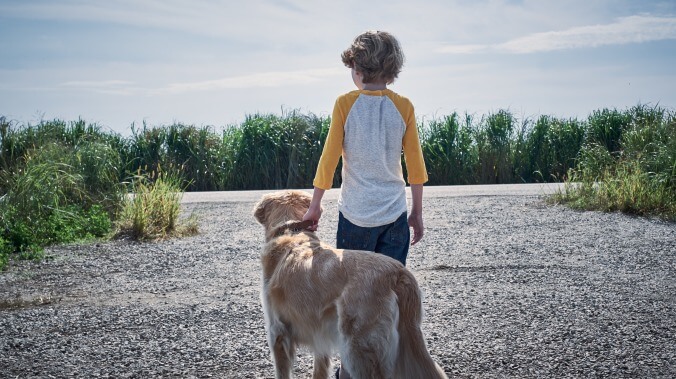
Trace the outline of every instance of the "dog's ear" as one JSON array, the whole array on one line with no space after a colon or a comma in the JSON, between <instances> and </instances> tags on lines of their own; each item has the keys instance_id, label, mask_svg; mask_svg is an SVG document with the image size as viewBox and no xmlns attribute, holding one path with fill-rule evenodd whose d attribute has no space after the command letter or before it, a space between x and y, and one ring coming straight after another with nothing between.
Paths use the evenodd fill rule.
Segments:
<instances>
[{"instance_id":1,"label":"dog's ear","mask_svg":"<svg viewBox=\"0 0 676 379\"><path fill-rule=\"evenodd\" d=\"M266 210L269 200L268 198L263 198L255 205L254 210L254 214L253 214L256 219L260 224L265 225L267 213Z\"/></svg>"}]
</instances>

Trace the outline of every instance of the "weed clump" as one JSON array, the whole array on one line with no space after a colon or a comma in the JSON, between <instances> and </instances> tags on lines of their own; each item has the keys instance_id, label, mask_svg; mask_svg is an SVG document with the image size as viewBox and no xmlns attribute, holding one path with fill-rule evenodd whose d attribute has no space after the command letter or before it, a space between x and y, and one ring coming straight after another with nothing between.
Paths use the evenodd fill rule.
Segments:
<instances>
[{"instance_id":1,"label":"weed clump","mask_svg":"<svg viewBox=\"0 0 676 379\"><path fill-rule=\"evenodd\" d=\"M159 171L157 174L135 176L132 183L132 193L125 200L117 224L117 235L121 237L128 236L137 240L155 240L171 237L193 235L197 233L197 223L194 216L179 222L180 204L182 195L181 180L178 175Z\"/></svg>"}]
</instances>

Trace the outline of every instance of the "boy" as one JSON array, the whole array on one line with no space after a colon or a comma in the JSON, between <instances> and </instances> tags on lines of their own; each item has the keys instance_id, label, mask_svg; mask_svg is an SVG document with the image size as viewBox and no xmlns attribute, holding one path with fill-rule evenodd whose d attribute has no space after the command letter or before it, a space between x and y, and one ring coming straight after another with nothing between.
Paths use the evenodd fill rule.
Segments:
<instances>
[{"instance_id":1,"label":"boy","mask_svg":"<svg viewBox=\"0 0 676 379\"><path fill-rule=\"evenodd\" d=\"M422 201L423 185L428 179L418 136L413 106L409 100L387 89L387 85L394 82L402 68L404 57L398 41L389 33L380 31L368 31L356 37L351 46L341 54L342 62L352 70L352 79L358 90L340 96L335 103L328 136L318 165L311 204L302 221L314 220L311 230L316 230L321 213L321 200L325 191L331 188L339 157L343 158L341 193L338 201L339 217L336 248L373 251L392 257L405 265L410 243L415 244L423 237ZM407 221L407 204L401 162L402 149L404 153L412 196L412 209ZM350 378L349 374L338 368L335 377ZM413 237L411 241L409 226L413 228Z\"/></svg>"},{"instance_id":2,"label":"boy","mask_svg":"<svg viewBox=\"0 0 676 379\"><path fill-rule=\"evenodd\" d=\"M356 37L351 46L341 54L342 62L352 70L352 78L358 90L340 96L335 103L328 136L317 169L312 202L303 220L314 220L311 230L316 230L321 213L321 200L325 191L331 188L333 177L339 158L343 158L341 194L338 201L339 209L339 221L337 235L337 248L373 251L392 257L405 265L410 243L415 244L423 237L422 202L423 185L428 179L418 136L413 106L409 100L388 89L387 85L394 82L402 68L404 57L398 41L389 33L380 31L368 31ZM403 177L401 163L402 148L404 153L412 195L412 209L407 221L406 184ZM409 227L413 227L413 237L411 241Z\"/></svg>"}]
</instances>

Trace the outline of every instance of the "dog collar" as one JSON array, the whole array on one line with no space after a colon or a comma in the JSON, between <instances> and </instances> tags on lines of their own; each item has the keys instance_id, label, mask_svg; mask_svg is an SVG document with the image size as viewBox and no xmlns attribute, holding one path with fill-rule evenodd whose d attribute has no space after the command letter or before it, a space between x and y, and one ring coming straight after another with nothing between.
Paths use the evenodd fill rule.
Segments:
<instances>
[{"instance_id":1,"label":"dog collar","mask_svg":"<svg viewBox=\"0 0 676 379\"><path fill-rule=\"evenodd\" d=\"M275 232L273 237L277 237L283 234L287 231L291 231L293 233L297 233L308 230L309 227L313 225L313 220L306 220L304 221L290 221L276 228Z\"/></svg>"}]
</instances>

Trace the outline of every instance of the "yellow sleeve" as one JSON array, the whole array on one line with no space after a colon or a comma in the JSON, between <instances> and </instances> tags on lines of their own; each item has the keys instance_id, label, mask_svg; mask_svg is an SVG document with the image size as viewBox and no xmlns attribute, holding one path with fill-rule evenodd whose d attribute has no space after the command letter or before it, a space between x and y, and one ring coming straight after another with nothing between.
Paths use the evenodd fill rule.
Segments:
<instances>
[{"instance_id":1,"label":"yellow sleeve","mask_svg":"<svg viewBox=\"0 0 676 379\"><path fill-rule=\"evenodd\" d=\"M329 130L318 165L315 178L313 184L315 187L327 190L331 188L335 171L339 160L342 154L343 141L344 137L344 124L348 113L339 105L340 97L335 103L333 111Z\"/></svg>"},{"instance_id":2,"label":"yellow sleeve","mask_svg":"<svg viewBox=\"0 0 676 379\"><path fill-rule=\"evenodd\" d=\"M420 143L415 117L413 106L409 105L409 111L402 115L405 121L406 127L402 143L404 155L408 176L408 180L409 184L423 184L428 181L428 177Z\"/></svg>"}]
</instances>

